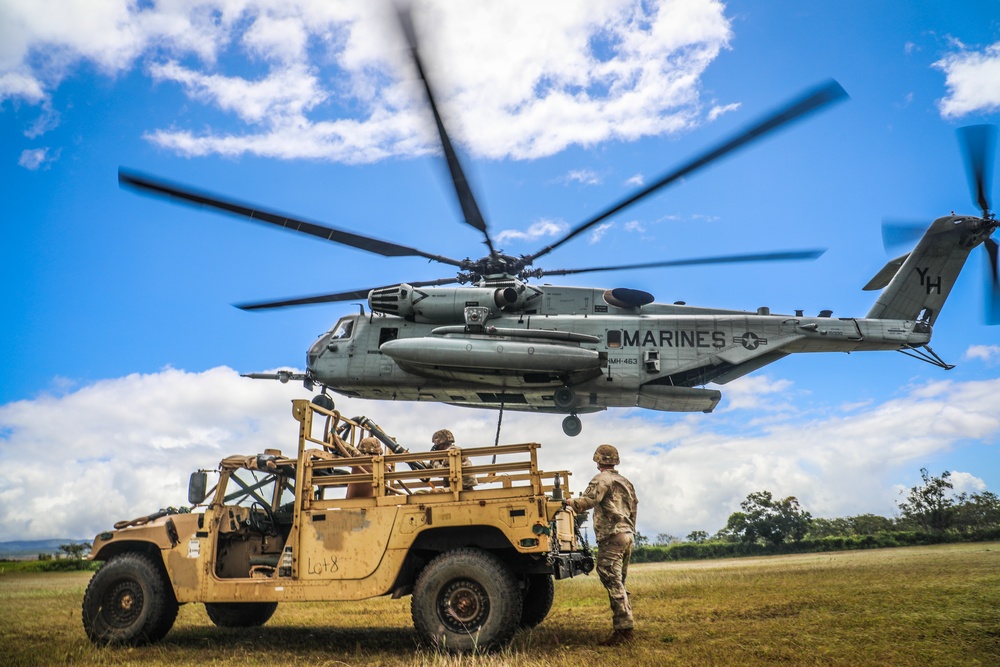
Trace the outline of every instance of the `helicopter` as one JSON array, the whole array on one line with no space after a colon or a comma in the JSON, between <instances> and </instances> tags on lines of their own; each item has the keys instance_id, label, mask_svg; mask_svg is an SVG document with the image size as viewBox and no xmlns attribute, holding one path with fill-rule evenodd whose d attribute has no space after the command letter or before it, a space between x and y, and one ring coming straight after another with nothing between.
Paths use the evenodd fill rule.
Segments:
<instances>
[{"instance_id":1,"label":"helicopter","mask_svg":"<svg viewBox=\"0 0 1000 667\"><path fill-rule=\"evenodd\" d=\"M249 378L301 382L333 406L327 392L366 399L424 401L498 410L531 411L563 415L562 429L568 437L582 432L581 415L620 406L672 412L713 412L723 394L706 384L724 385L796 352L898 351L944 369L952 368L929 347L933 326L971 250L982 244L989 255L995 303L997 291L997 243L991 237L997 226L987 192L996 141L993 125L960 129L978 215L947 215L926 226L884 226L886 243L920 236L913 250L892 260L862 289L882 291L866 317L834 318L829 310L813 316L771 313L768 308L746 311L660 303L648 292L627 288L571 287L531 283L539 278L628 269L816 259L823 250L803 250L682 259L622 265L551 270L535 266L536 261L624 209L741 148L847 97L840 84L831 80L807 92L579 224L557 240L531 254L515 256L497 250L441 116L408 10L398 12L413 64L423 86L464 223L481 232L489 253L480 259L456 259L280 213L120 168L119 185L143 193L204 207L387 257L417 256L458 269L456 275L283 300L237 304L247 311L366 300L369 308L342 317L307 349L305 372L247 373Z\"/></svg>"}]
</instances>

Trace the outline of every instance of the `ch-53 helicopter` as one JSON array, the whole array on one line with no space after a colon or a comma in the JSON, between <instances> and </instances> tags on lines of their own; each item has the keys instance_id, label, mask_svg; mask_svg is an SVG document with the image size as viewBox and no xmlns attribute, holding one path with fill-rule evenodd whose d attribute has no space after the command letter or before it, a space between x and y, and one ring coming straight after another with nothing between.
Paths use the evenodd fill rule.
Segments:
<instances>
[{"instance_id":1,"label":"ch-53 helicopter","mask_svg":"<svg viewBox=\"0 0 1000 667\"><path fill-rule=\"evenodd\" d=\"M847 96L833 80L810 91L573 228L560 239L531 254L514 257L496 249L438 109L408 12L400 11L401 23L433 117L464 222L481 232L490 254L478 259L456 259L289 216L121 169L119 183L138 191L203 206L388 257L418 256L459 269L456 276L306 297L237 305L247 311L367 299L370 310L346 315L309 347L305 372L249 373L247 377L302 381L308 387L366 399L428 401L491 409L547 412L565 415L562 427L572 437L583 430L578 415L620 406L679 412L711 412L721 400L721 391L703 386L709 383L723 385L794 353L896 350L946 369L951 368L929 346L933 326L972 248L984 244L991 262L994 302L997 294L997 243L991 237L998 224L990 208L987 191L996 139L995 126L962 128L972 187L981 215L948 215L919 230L920 239L912 251L889 262L863 289L883 291L866 317L834 318L825 310L816 317L770 313L765 307L753 312L654 302L654 297L645 291L529 284L529 279L614 270L817 258L823 251L813 250L684 259L615 266L552 270L533 267L536 261L602 221L747 144ZM886 239L912 236L913 228L884 228Z\"/></svg>"}]
</instances>

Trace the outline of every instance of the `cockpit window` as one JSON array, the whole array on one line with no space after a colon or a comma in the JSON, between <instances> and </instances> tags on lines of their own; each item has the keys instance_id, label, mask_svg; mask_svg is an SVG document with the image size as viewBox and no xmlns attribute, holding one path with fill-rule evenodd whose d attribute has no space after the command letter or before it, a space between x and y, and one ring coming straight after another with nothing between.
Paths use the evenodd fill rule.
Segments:
<instances>
[{"instance_id":1,"label":"cockpit window","mask_svg":"<svg viewBox=\"0 0 1000 667\"><path fill-rule=\"evenodd\" d=\"M349 338L352 334L354 321L352 318L344 318L339 321L333 331L331 336L331 340L341 340Z\"/></svg>"}]
</instances>

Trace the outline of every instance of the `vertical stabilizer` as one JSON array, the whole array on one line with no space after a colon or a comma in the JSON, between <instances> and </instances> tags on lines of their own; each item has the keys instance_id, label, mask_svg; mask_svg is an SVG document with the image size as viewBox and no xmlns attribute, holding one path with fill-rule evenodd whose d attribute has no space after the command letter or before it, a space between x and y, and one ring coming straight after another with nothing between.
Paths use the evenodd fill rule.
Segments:
<instances>
[{"instance_id":1,"label":"vertical stabilizer","mask_svg":"<svg viewBox=\"0 0 1000 667\"><path fill-rule=\"evenodd\" d=\"M930 226L912 252L889 263L864 289L871 290L886 287L866 317L873 319L917 320L933 324L947 299L972 249L988 238L990 232L983 229L983 220L977 217L953 216L939 218ZM893 274L893 265L898 267Z\"/></svg>"}]
</instances>

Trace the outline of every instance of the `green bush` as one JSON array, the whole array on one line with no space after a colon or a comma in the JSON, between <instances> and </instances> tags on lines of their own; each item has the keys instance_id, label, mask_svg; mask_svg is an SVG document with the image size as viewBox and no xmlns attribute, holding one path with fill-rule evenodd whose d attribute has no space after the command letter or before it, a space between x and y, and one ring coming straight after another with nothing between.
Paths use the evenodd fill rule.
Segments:
<instances>
[{"instance_id":1,"label":"green bush","mask_svg":"<svg viewBox=\"0 0 1000 667\"><path fill-rule=\"evenodd\" d=\"M752 544L716 540L701 542L684 542L663 546L640 546L633 549L631 562L641 563L773 555L929 545L942 543L992 541L1000 539L1000 527L971 532L947 531L942 533L919 531L901 531L883 532L871 535L828 536L775 545L762 543Z\"/></svg>"},{"instance_id":2,"label":"green bush","mask_svg":"<svg viewBox=\"0 0 1000 667\"><path fill-rule=\"evenodd\" d=\"M46 572L61 572L91 570L96 570L99 565L99 562L75 559L54 559L43 561L36 561L27 565L23 571Z\"/></svg>"}]
</instances>

